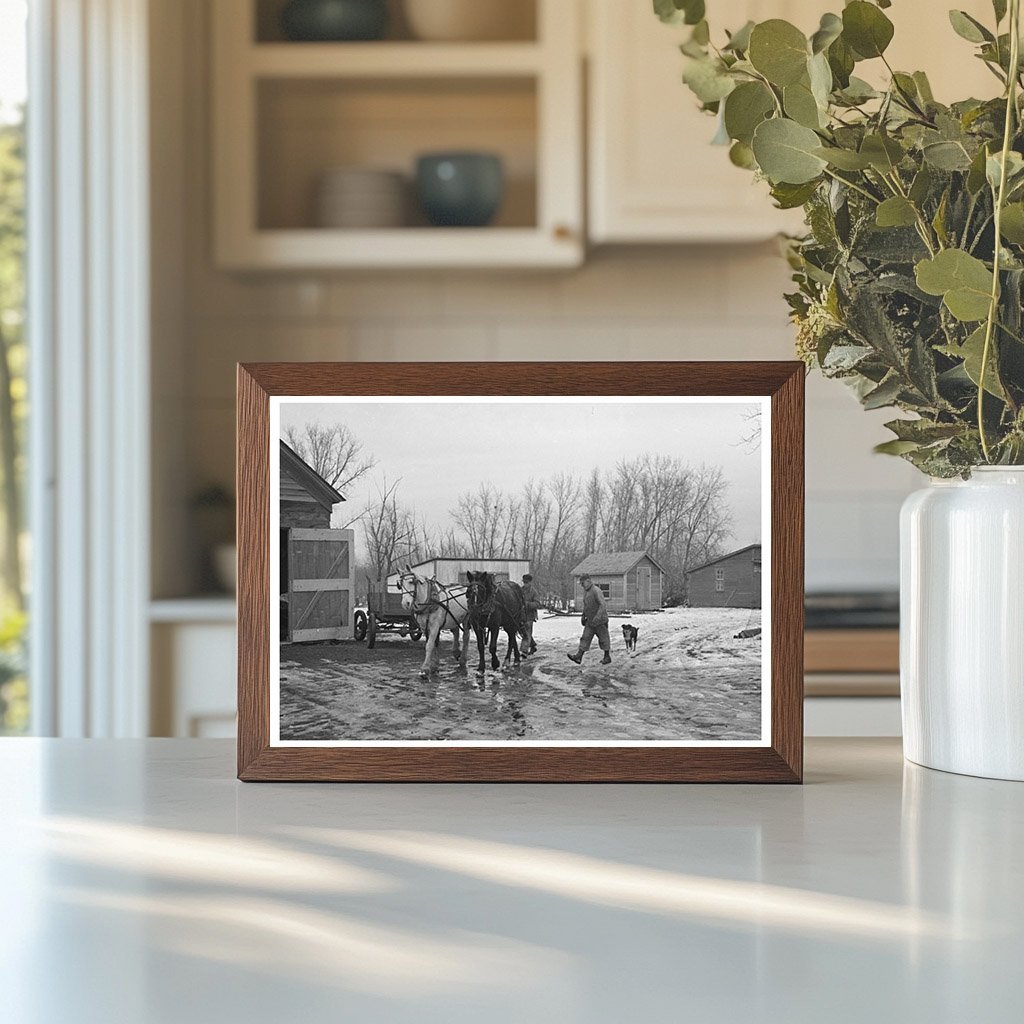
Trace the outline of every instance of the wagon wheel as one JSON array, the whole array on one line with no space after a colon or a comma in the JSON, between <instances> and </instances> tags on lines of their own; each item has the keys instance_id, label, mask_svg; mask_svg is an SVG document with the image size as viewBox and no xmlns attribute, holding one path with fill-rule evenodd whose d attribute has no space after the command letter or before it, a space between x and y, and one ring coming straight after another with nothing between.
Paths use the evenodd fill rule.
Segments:
<instances>
[{"instance_id":1,"label":"wagon wheel","mask_svg":"<svg viewBox=\"0 0 1024 1024\"><path fill-rule=\"evenodd\" d=\"M422 637L423 633L415 617L410 617L409 634L411 640L415 642L419 641Z\"/></svg>"},{"instance_id":2,"label":"wagon wheel","mask_svg":"<svg viewBox=\"0 0 1024 1024\"><path fill-rule=\"evenodd\" d=\"M355 612L354 621L354 636L357 641L361 642L366 639L368 628L368 622L366 612L359 610Z\"/></svg>"},{"instance_id":3,"label":"wagon wheel","mask_svg":"<svg viewBox=\"0 0 1024 1024\"><path fill-rule=\"evenodd\" d=\"M376 613L370 611L368 620L367 645L369 649L374 649L378 626Z\"/></svg>"}]
</instances>

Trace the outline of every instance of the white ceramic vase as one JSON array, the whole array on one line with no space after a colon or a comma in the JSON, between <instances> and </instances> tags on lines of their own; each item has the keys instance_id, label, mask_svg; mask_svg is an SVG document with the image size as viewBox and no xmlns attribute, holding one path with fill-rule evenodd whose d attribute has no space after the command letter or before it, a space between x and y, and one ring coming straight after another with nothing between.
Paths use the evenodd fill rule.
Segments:
<instances>
[{"instance_id":1,"label":"white ceramic vase","mask_svg":"<svg viewBox=\"0 0 1024 1024\"><path fill-rule=\"evenodd\" d=\"M901 607L900 652L904 753L909 760L927 767L963 774L1024 781L1024 467L980 467L969 480L937 481L908 497L901 512Z\"/></svg>"}]
</instances>

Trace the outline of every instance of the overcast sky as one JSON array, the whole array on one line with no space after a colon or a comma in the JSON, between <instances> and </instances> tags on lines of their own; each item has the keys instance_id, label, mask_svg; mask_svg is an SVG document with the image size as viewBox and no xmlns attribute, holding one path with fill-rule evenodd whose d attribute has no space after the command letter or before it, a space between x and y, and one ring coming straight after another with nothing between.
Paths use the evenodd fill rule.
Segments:
<instances>
[{"instance_id":1,"label":"overcast sky","mask_svg":"<svg viewBox=\"0 0 1024 1024\"><path fill-rule=\"evenodd\" d=\"M310 403L280 402L280 430L314 421L346 424L378 462L371 472L345 493L346 502L337 512L349 519L377 497L385 473L389 483L400 477L399 503L414 508L431 526L450 526L450 512L461 494L488 480L505 491L518 492L531 477L539 481L564 470L586 475L595 467L605 473L622 461L646 454L675 456L689 463L720 466L728 483L728 498L734 514L734 542L737 547L760 541L760 452L740 443L751 427L743 416L758 406L747 402L703 404L618 402L612 403L486 403L446 402L359 403L343 399Z\"/></svg>"}]
</instances>

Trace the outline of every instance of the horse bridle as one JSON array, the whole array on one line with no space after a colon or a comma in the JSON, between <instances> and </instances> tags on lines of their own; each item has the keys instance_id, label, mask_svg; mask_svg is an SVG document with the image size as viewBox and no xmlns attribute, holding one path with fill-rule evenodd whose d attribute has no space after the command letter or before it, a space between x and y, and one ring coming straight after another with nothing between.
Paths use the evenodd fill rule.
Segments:
<instances>
[{"instance_id":1,"label":"horse bridle","mask_svg":"<svg viewBox=\"0 0 1024 1024\"><path fill-rule=\"evenodd\" d=\"M450 602L454 599L446 585L442 584L434 577L428 579L419 577L413 572L402 572L400 576L400 585L404 593L404 582L406 578L410 578L414 581L413 600L411 609L414 614L423 614L435 607L443 607L448 615L455 618L450 609ZM424 603L417 603L415 594L416 586L420 582L428 583L428 600ZM434 593L436 589L445 593L444 601Z\"/></svg>"}]
</instances>

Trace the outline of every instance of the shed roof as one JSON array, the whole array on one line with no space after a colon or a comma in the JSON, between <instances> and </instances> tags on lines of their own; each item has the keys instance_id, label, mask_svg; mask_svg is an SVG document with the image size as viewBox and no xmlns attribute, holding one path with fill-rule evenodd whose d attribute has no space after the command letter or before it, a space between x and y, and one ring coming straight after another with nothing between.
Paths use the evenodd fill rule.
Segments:
<instances>
[{"instance_id":1,"label":"shed roof","mask_svg":"<svg viewBox=\"0 0 1024 1024\"><path fill-rule=\"evenodd\" d=\"M330 484L295 452L283 439L280 443L280 468L304 488L320 503L329 508L336 503L345 501L344 496Z\"/></svg>"},{"instance_id":2,"label":"shed roof","mask_svg":"<svg viewBox=\"0 0 1024 1024\"><path fill-rule=\"evenodd\" d=\"M590 554L571 571L571 576L579 576L585 574L596 574L621 575L629 572L641 561L646 557L661 571L665 570L647 551L638 551L610 552L598 552Z\"/></svg>"},{"instance_id":3,"label":"shed roof","mask_svg":"<svg viewBox=\"0 0 1024 1024\"><path fill-rule=\"evenodd\" d=\"M733 551L706 562L687 571L687 575L728 559L751 550L756 549L760 551L761 543L755 543Z\"/></svg>"}]
</instances>

